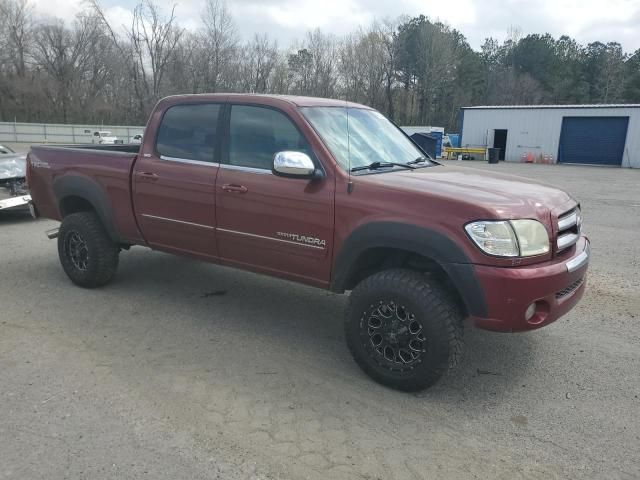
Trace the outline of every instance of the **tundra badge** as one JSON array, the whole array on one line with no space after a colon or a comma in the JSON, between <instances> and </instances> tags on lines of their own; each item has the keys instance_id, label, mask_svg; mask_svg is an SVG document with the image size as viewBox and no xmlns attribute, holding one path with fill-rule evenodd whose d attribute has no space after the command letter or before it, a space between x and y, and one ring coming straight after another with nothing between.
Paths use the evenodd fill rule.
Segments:
<instances>
[{"instance_id":1,"label":"tundra badge","mask_svg":"<svg viewBox=\"0 0 640 480\"><path fill-rule=\"evenodd\" d=\"M309 245L322 247L326 247L326 241L318 238L291 233L285 232L277 232L277 236L281 237L294 242Z\"/></svg>"}]
</instances>

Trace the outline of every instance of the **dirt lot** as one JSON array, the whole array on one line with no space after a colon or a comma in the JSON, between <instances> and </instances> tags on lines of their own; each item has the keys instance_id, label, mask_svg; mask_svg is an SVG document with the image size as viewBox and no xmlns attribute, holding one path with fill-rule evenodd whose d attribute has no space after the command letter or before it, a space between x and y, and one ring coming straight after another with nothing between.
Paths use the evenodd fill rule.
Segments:
<instances>
[{"instance_id":1,"label":"dirt lot","mask_svg":"<svg viewBox=\"0 0 640 480\"><path fill-rule=\"evenodd\" d=\"M122 254L116 282L101 290L88 291L72 286L58 265L55 242L46 239L43 232L55 223L4 214L0 223L0 478L24 479L179 478L439 479L444 478L640 478L640 171L581 167L558 167L512 164L489 165L464 162L465 166L520 174L558 185L581 200L593 254L587 295L576 309L555 324L534 333L511 335L466 330L466 353L461 366L432 389L417 395L396 392L374 384L353 364L342 338L342 314L345 298L302 286L136 248Z\"/></svg>"}]
</instances>

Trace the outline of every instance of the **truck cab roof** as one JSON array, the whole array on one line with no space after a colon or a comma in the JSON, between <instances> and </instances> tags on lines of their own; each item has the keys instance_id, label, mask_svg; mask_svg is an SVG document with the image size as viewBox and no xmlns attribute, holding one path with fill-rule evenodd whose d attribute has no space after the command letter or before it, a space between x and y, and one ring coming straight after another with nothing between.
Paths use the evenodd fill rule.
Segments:
<instances>
[{"instance_id":1,"label":"truck cab roof","mask_svg":"<svg viewBox=\"0 0 640 480\"><path fill-rule=\"evenodd\" d=\"M311 107L315 106L332 107L344 107L366 109L371 109L370 107L360 104L343 100L303 96L267 94L246 94L224 93L214 93L210 94L195 94L177 95L166 97L159 102L163 104L178 104L196 100L201 101L240 101L244 103L254 103L262 105L281 106L284 104L292 105L298 107Z\"/></svg>"}]
</instances>

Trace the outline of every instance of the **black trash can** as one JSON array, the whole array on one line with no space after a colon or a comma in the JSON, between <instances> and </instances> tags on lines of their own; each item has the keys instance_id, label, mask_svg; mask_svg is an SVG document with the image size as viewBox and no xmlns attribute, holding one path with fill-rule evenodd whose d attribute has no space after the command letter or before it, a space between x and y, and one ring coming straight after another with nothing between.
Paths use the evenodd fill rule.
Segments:
<instances>
[{"instance_id":1,"label":"black trash can","mask_svg":"<svg viewBox=\"0 0 640 480\"><path fill-rule=\"evenodd\" d=\"M488 163L495 164L499 163L500 152L500 148L488 148Z\"/></svg>"}]
</instances>

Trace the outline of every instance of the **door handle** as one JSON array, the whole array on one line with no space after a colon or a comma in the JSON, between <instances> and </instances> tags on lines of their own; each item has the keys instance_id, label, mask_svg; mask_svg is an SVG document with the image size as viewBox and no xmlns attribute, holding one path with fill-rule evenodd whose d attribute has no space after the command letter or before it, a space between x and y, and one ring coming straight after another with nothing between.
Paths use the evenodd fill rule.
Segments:
<instances>
[{"instance_id":1,"label":"door handle","mask_svg":"<svg viewBox=\"0 0 640 480\"><path fill-rule=\"evenodd\" d=\"M232 184L225 184L220 188L225 191L233 193L244 193L248 192L248 188L244 186L240 185Z\"/></svg>"},{"instance_id":2,"label":"door handle","mask_svg":"<svg viewBox=\"0 0 640 480\"><path fill-rule=\"evenodd\" d=\"M142 178L140 179L146 179L152 181L156 181L159 177L156 173L150 172L139 172L138 171L137 176Z\"/></svg>"}]
</instances>

